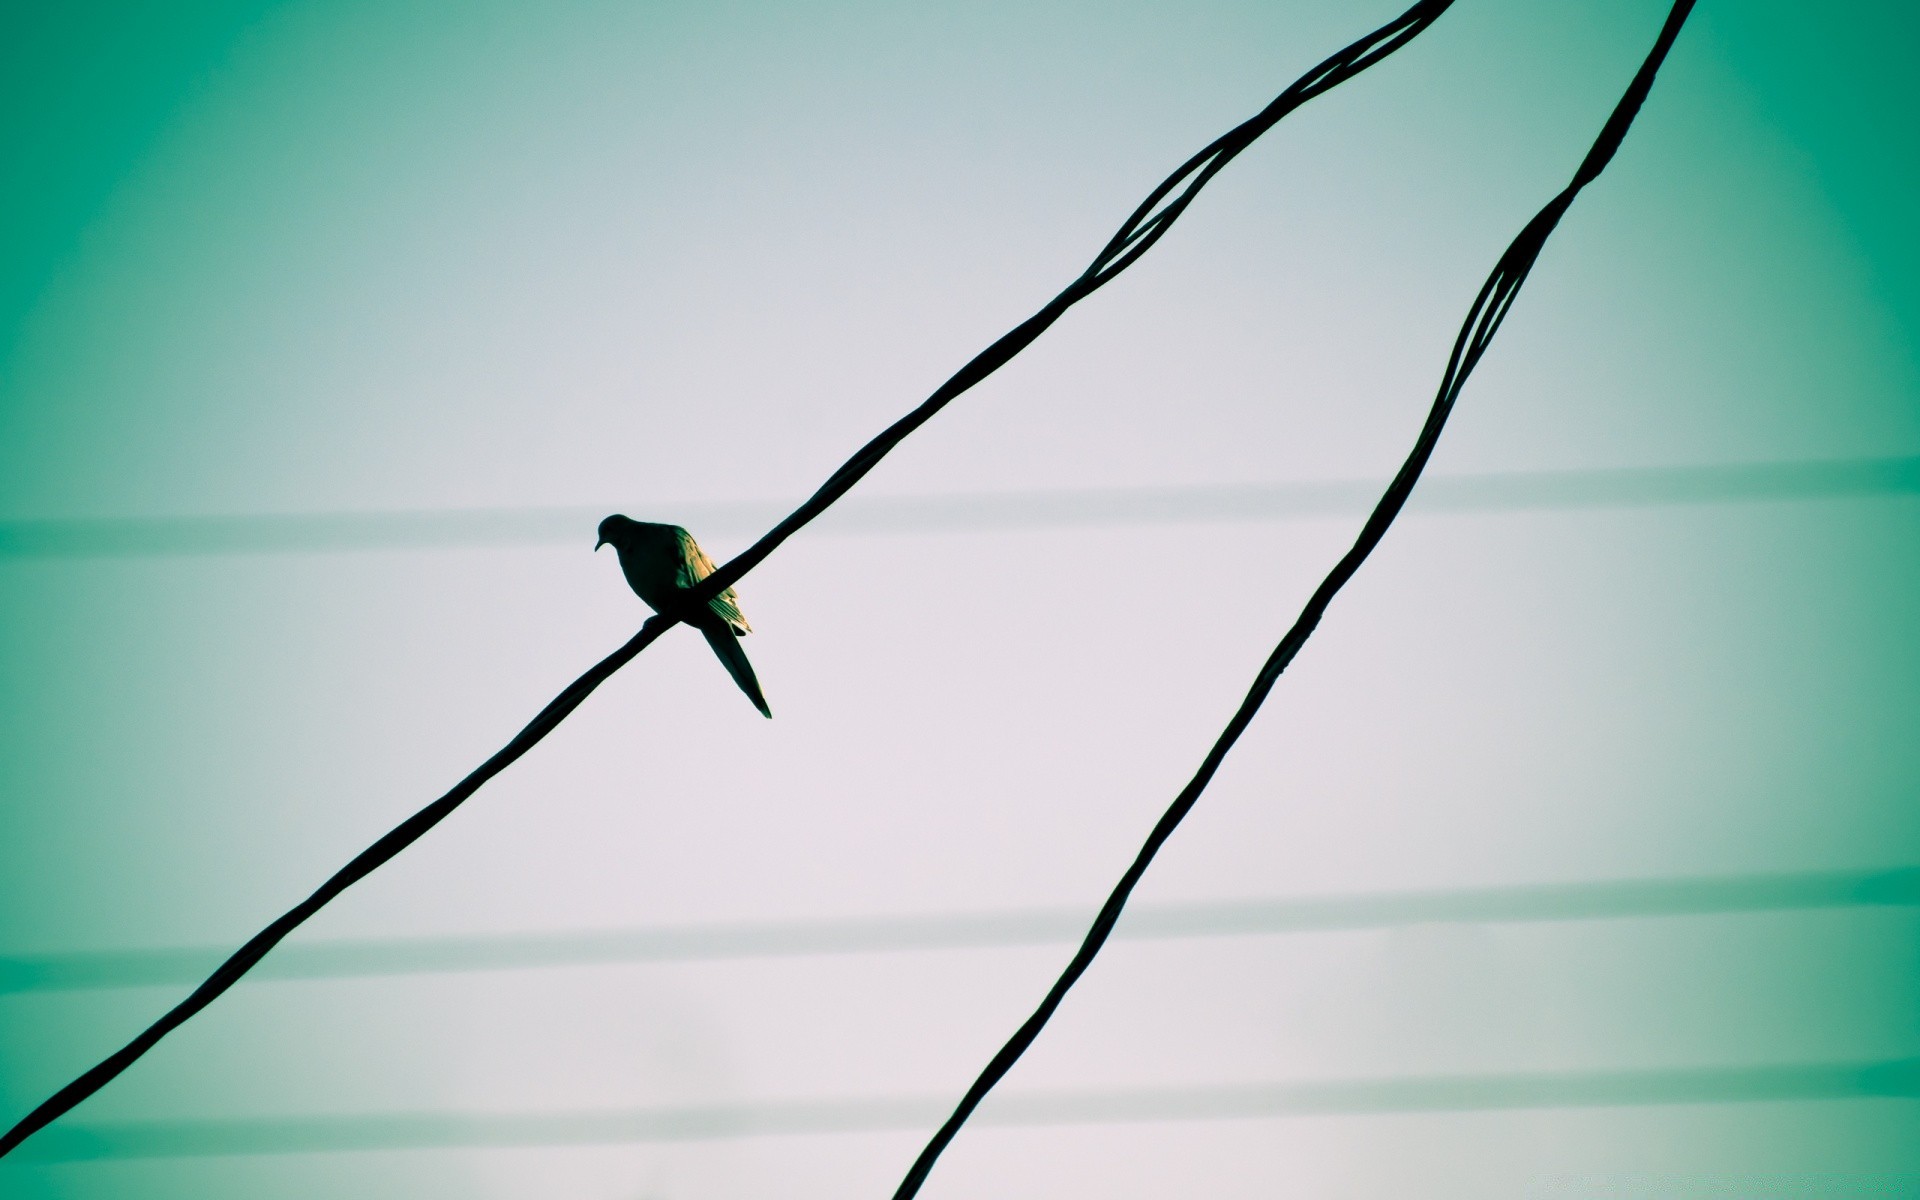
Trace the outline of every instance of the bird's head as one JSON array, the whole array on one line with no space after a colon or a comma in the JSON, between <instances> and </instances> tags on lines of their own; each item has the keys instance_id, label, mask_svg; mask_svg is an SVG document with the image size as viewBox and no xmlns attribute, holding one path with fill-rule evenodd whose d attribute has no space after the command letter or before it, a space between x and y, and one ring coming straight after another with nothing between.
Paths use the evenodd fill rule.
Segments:
<instances>
[{"instance_id":1,"label":"bird's head","mask_svg":"<svg viewBox=\"0 0 1920 1200\"><path fill-rule=\"evenodd\" d=\"M631 552L646 555L661 553L678 553L679 540L685 533L678 526L653 522L636 521L624 515L616 514L604 519L599 525L596 551L603 545L611 544L623 553Z\"/></svg>"},{"instance_id":2,"label":"bird's head","mask_svg":"<svg viewBox=\"0 0 1920 1200\"><path fill-rule=\"evenodd\" d=\"M618 544L623 535L627 534L638 523L623 515L616 514L606 517L598 526L598 540L595 547L595 551L607 544Z\"/></svg>"}]
</instances>

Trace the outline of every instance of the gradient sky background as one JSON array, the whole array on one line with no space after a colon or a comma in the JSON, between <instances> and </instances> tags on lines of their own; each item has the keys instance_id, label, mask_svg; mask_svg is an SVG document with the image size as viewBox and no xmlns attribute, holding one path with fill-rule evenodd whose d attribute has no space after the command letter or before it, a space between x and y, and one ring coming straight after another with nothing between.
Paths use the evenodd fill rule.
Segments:
<instances>
[{"instance_id":1,"label":"gradient sky background","mask_svg":"<svg viewBox=\"0 0 1920 1200\"><path fill-rule=\"evenodd\" d=\"M725 502L797 502L854 448L1070 279L1160 176L1325 55L1400 9L1392 3L469 3L181 2L11 6L0 50L0 533L0 982L55 954L234 945L459 776L645 615L584 521L562 540L209 553L24 553L23 522L160 518L565 508L675 521ZM762 722L691 635L670 635L465 810L300 932L298 943L1094 908L1360 518L1340 512L1290 519L808 531L742 584L754 659L778 719ZM1411 512L1349 589L1137 896L1156 906L1920 866L1920 510L1909 482L1819 498ZM964 1132L931 1180L928 1197L1920 1196L1920 1107L1911 1070L1869 1097L1856 1067L1920 1057L1915 890L1821 907L1575 920L1445 920L1443 899L1366 929L1115 942L1006 1086L1005 1122ZM50 1132L103 1129L104 1158L73 1162L75 1136L0 1163L0 1193L34 1199L886 1196L932 1121L1042 993L1068 949L1046 944L248 982ZM1227 170L1151 256L915 437L861 486L861 497L1384 480L1411 440L1464 310L1503 246L1574 168L1660 25L1662 2L1464 0L1409 49L1288 119ZM1888 459L1920 454L1917 16L1909 4L1706 0L1682 36L1623 152L1562 225L1464 399L1432 467L1441 476ZM903 1129L581 1146L411 1146L395 1114L526 1116L852 1101L908 1112ZM184 995L184 985L60 989L0 987L0 1118L9 1122ZM1154 1120L1021 1125L1020 1096L1128 1097L1236 1085L1440 1079L1441 1111L1213 1117L1163 1101ZM1653 1103L1470 1110L1471 1079L1524 1073L1578 1087L1621 1072ZM1675 1072L1744 1069L1842 1080L1814 1098L1700 1104ZM239 1154L233 1121L319 1117L273 1154ZM112 1149L155 1121L204 1153L144 1158ZM717 520L694 530L722 558L758 531Z\"/></svg>"}]
</instances>

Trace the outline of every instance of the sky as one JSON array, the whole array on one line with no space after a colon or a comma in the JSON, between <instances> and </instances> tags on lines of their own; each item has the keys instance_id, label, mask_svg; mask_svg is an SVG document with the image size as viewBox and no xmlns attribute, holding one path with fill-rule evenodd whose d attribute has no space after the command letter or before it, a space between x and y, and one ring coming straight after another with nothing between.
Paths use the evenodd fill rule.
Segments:
<instances>
[{"instance_id":1,"label":"sky","mask_svg":"<svg viewBox=\"0 0 1920 1200\"><path fill-rule=\"evenodd\" d=\"M604 513L687 523L718 560L739 551L863 442L1071 280L1165 172L1398 8L1393 3L744 3L103 0L7 11L0 56L0 1116L10 1122L175 1003L210 964L471 768L647 615L592 536ZM1462 400L1410 510L1336 605L1136 895L1136 912L922 1193L928 1196L1920 1197L1919 645L1920 247L1910 217L1920 146L1909 5L1705 1L1689 21L1621 153L1561 224ZM1409 48L1290 117L1225 170L1151 254L931 423L739 587L773 721L760 719L694 635L675 630L433 834L315 918L244 983L0 1168L7 1197L579 1197L618 1200L889 1195L928 1131L1046 988L1089 918L1413 440L1466 307L1509 239L1571 175L1665 16L1653 0L1462 0Z\"/></svg>"}]
</instances>

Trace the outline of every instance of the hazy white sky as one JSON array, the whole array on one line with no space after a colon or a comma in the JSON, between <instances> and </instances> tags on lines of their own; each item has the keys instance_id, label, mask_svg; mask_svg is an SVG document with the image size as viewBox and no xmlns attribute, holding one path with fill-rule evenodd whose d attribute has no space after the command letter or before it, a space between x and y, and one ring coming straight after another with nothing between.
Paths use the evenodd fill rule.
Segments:
<instances>
[{"instance_id":1,"label":"hazy white sky","mask_svg":"<svg viewBox=\"0 0 1920 1200\"><path fill-rule=\"evenodd\" d=\"M237 23L63 253L0 362L0 515L7 518L581 505L674 521L674 502L801 497L862 441L1070 279L1160 176L1394 5L1272 5L282 5ZM671 635L450 822L301 933L331 939L1095 906L1358 519L797 538L741 586L774 722L759 719L692 635ZM1143 904L1905 865L1916 860L1912 497L1408 518L1349 590L1141 890ZM0 736L0 953L236 943L484 756L645 614L583 524L577 547L0 561L7 732ZM1227 170L1153 255L911 441L862 487L882 494L1384 477L1408 445L1465 308L1506 241L1570 173L1659 26L1662 4L1463 3L1406 52L1293 117ZM1682 38L1624 152L1564 223L1464 400L1436 472L1706 464L1915 453L1911 346L1816 145L1781 126L1734 48L1772 10L1707 5ZM1910 910L1832 911L1115 943L1008 1086L1008 1093L1893 1059L1915 1053ZM73 1116L84 1122L429 1111L509 1113L955 1096L1065 960L1050 946L248 984ZM927 1195L1533 1196L1570 1174L1912 1171L1911 1100L1117 1124L969 1131ZM585 1148L220 1156L0 1169L32 1196L668 1197L886 1194L918 1146L912 1131ZM178 988L0 995L0 1102L23 1109L173 1003Z\"/></svg>"}]
</instances>

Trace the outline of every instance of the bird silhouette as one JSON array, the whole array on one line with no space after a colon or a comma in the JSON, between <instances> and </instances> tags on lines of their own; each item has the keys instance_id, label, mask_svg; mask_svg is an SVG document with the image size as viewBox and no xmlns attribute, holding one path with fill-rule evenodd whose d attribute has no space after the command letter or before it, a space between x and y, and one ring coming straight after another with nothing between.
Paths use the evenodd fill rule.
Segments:
<instances>
[{"instance_id":1,"label":"bird silhouette","mask_svg":"<svg viewBox=\"0 0 1920 1200\"><path fill-rule=\"evenodd\" d=\"M676 525L637 521L616 513L599 524L596 551L603 545L614 545L629 587L649 606L659 613L676 604L680 595L713 573L716 567L687 530ZM734 680L765 717L772 717L751 664L737 640L752 631L739 607L735 590L729 586L710 600L704 610L683 620L700 631Z\"/></svg>"}]
</instances>

